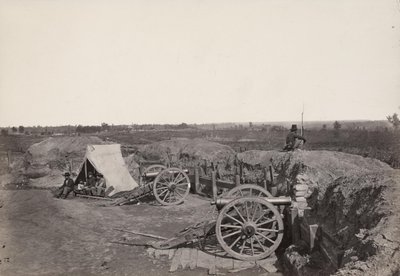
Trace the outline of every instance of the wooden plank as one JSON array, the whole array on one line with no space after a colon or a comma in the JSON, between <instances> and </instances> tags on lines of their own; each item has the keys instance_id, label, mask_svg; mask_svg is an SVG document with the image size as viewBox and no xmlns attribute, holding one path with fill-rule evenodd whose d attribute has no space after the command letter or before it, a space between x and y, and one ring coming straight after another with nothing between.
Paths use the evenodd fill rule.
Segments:
<instances>
[{"instance_id":1,"label":"wooden plank","mask_svg":"<svg viewBox=\"0 0 400 276\"><path fill-rule=\"evenodd\" d=\"M176 249L169 249L168 252L168 259L171 260L174 256Z\"/></svg>"},{"instance_id":2,"label":"wooden plank","mask_svg":"<svg viewBox=\"0 0 400 276\"><path fill-rule=\"evenodd\" d=\"M191 270L195 269L197 265L197 261L198 249L192 249L190 252L190 260L189 267Z\"/></svg>"},{"instance_id":3,"label":"wooden plank","mask_svg":"<svg viewBox=\"0 0 400 276\"><path fill-rule=\"evenodd\" d=\"M216 264L217 268L229 269L233 269L233 259L228 257L228 258L219 257L217 256L216 260Z\"/></svg>"},{"instance_id":4,"label":"wooden plank","mask_svg":"<svg viewBox=\"0 0 400 276\"><path fill-rule=\"evenodd\" d=\"M205 253L202 251L198 250L197 257L197 261L196 266L200 268L204 268L208 269L209 267L210 260L214 257L213 256Z\"/></svg>"},{"instance_id":5,"label":"wooden plank","mask_svg":"<svg viewBox=\"0 0 400 276\"><path fill-rule=\"evenodd\" d=\"M211 275L216 275L216 256L210 256L212 257L209 263L209 267L208 274Z\"/></svg>"},{"instance_id":6,"label":"wooden plank","mask_svg":"<svg viewBox=\"0 0 400 276\"><path fill-rule=\"evenodd\" d=\"M180 247L175 253L173 258L171 264L169 272L173 272L177 271L178 267L179 269L180 263L180 259L182 250Z\"/></svg>"},{"instance_id":7,"label":"wooden plank","mask_svg":"<svg viewBox=\"0 0 400 276\"><path fill-rule=\"evenodd\" d=\"M191 249L187 248L182 248L181 256L180 259L180 263L182 267L182 269L184 269L190 265L190 253Z\"/></svg>"},{"instance_id":8,"label":"wooden plank","mask_svg":"<svg viewBox=\"0 0 400 276\"><path fill-rule=\"evenodd\" d=\"M84 198L94 199L103 200L114 201L114 199L103 197L93 196L80 194L76 194L76 196Z\"/></svg>"}]
</instances>

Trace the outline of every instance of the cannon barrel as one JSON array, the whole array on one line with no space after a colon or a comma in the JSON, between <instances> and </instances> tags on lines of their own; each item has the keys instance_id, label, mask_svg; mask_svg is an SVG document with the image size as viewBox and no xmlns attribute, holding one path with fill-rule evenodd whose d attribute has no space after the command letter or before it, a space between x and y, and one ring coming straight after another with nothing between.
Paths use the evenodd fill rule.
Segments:
<instances>
[{"instance_id":1,"label":"cannon barrel","mask_svg":"<svg viewBox=\"0 0 400 276\"><path fill-rule=\"evenodd\" d=\"M144 173L143 176L146 177L155 177L161 172L147 172L149 173ZM173 173L177 173L180 171L178 170L170 169L172 170L165 169L169 171L167 172ZM188 171L189 170L186 169L182 170L183 172L188 173Z\"/></svg>"},{"instance_id":2,"label":"cannon barrel","mask_svg":"<svg viewBox=\"0 0 400 276\"><path fill-rule=\"evenodd\" d=\"M261 197L261 198L274 205L291 205L291 203L292 201L290 197ZM233 200L237 198L238 197L226 197L224 198L219 198L215 201L211 201L211 205L216 205L218 209L220 209L224 207L226 205Z\"/></svg>"}]
</instances>

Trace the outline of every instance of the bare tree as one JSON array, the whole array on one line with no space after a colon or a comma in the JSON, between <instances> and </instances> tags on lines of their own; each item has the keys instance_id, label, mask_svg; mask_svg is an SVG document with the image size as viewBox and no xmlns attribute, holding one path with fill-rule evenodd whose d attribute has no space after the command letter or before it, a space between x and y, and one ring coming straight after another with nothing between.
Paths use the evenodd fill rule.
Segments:
<instances>
[{"instance_id":1,"label":"bare tree","mask_svg":"<svg viewBox=\"0 0 400 276\"><path fill-rule=\"evenodd\" d=\"M387 116L387 120L391 123L396 130L398 129L400 125L400 121L397 113L395 113L391 116Z\"/></svg>"}]
</instances>

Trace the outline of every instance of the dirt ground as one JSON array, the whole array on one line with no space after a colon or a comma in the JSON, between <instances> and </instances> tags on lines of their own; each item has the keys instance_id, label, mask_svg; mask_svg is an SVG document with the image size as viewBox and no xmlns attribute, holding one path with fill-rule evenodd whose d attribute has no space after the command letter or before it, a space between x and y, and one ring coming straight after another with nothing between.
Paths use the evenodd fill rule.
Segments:
<instances>
[{"instance_id":1,"label":"dirt ground","mask_svg":"<svg viewBox=\"0 0 400 276\"><path fill-rule=\"evenodd\" d=\"M153 202L117 207L98 207L103 201L98 201L72 197L66 200L54 198L49 190L29 189L31 190L0 190L0 275L164 275L169 274L170 260L154 260L149 257L144 246L127 246L112 242L121 242L142 244L153 239L118 231L113 228L138 231L168 237L172 237L174 233L202 219L211 208L209 201L196 196L190 195L184 204L176 206L158 206ZM202 269L177 271L174 275L207 275L207 271ZM254 269L236 273L229 273L229 275L260 275L266 272L260 269Z\"/></svg>"}]
</instances>

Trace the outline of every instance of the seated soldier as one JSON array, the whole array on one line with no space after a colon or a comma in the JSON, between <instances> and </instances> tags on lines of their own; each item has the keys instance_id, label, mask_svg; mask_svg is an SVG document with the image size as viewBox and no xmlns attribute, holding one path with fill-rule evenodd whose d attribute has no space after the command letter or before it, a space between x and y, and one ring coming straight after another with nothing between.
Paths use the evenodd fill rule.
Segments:
<instances>
[{"instance_id":1,"label":"seated soldier","mask_svg":"<svg viewBox=\"0 0 400 276\"><path fill-rule=\"evenodd\" d=\"M295 124L293 124L291 128L289 133L286 138L286 144L284 148L282 149L285 151L292 151L298 148L307 141L306 140L303 136L297 134L297 125Z\"/></svg>"},{"instance_id":2,"label":"seated soldier","mask_svg":"<svg viewBox=\"0 0 400 276\"><path fill-rule=\"evenodd\" d=\"M92 172L89 172L88 175L87 182L86 180L86 185L84 189L86 194L90 195L94 195L92 193L92 189L94 188L96 184L96 180L95 177L94 177Z\"/></svg>"},{"instance_id":3,"label":"seated soldier","mask_svg":"<svg viewBox=\"0 0 400 276\"><path fill-rule=\"evenodd\" d=\"M69 193L73 191L74 187L74 182L70 177L70 173L68 172L67 171L64 175L65 179L62 186L61 186L57 195L55 196L58 198L66 199L68 197Z\"/></svg>"},{"instance_id":4,"label":"seated soldier","mask_svg":"<svg viewBox=\"0 0 400 276\"><path fill-rule=\"evenodd\" d=\"M102 174L98 174L96 178L96 184L94 188L92 188L92 194L98 196L105 196L106 183L104 179Z\"/></svg>"}]
</instances>

